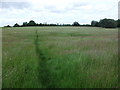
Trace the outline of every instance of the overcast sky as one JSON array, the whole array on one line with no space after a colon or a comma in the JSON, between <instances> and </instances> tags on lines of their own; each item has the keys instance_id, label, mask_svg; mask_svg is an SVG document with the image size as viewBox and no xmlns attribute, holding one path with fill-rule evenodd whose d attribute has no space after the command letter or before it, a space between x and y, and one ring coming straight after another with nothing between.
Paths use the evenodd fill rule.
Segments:
<instances>
[{"instance_id":1,"label":"overcast sky","mask_svg":"<svg viewBox=\"0 0 120 90\"><path fill-rule=\"evenodd\" d=\"M45 22L50 23L69 24L67 23L71 24L75 21L79 22L81 24L90 24L92 20L96 20L99 21L100 19L107 18L117 19L118 17L118 1L120 0L0 0L0 26L9 25L14 25L15 23L22 24L22 23L27 21L28 23L30 20L34 20L37 23L45 23Z\"/></svg>"}]
</instances>

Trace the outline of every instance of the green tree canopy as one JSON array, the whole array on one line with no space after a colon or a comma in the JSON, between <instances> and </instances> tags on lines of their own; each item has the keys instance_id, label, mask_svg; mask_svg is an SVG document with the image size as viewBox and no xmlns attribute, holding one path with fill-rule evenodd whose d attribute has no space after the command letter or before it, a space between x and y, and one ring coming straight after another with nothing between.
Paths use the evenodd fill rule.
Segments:
<instances>
[{"instance_id":1,"label":"green tree canopy","mask_svg":"<svg viewBox=\"0 0 120 90\"><path fill-rule=\"evenodd\" d=\"M36 26L36 25L35 21L32 20L28 22L30 23L26 24L29 26Z\"/></svg>"},{"instance_id":2,"label":"green tree canopy","mask_svg":"<svg viewBox=\"0 0 120 90\"><path fill-rule=\"evenodd\" d=\"M23 22L23 26L27 26L29 24L27 22Z\"/></svg>"},{"instance_id":3,"label":"green tree canopy","mask_svg":"<svg viewBox=\"0 0 120 90\"><path fill-rule=\"evenodd\" d=\"M13 27L19 27L20 25L16 23Z\"/></svg>"},{"instance_id":4,"label":"green tree canopy","mask_svg":"<svg viewBox=\"0 0 120 90\"><path fill-rule=\"evenodd\" d=\"M118 19L117 22L117 27L120 27L120 19Z\"/></svg>"},{"instance_id":5,"label":"green tree canopy","mask_svg":"<svg viewBox=\"0 0 120 90\"><path fill-rule=\"evenodd\" d=\"M94 19L91 23L91 26L97 26L95 27L99 26L99 22L98 21L94 21Z\"/></svg>"},{"instance_id":6,"label":"green tree canopy","mask_svg":"<svg viewBox=\"0 0 120 90\"><path fill-rule=\"evenodd\" d=\"M77 22L75 22L74 21L73 26L79 26L81 25Z\"/></svg>"},{"instance_id":7,"label":"green tree canopy","mask_svg":"<svg viewBox=\"0 0 120 90\"><path fill-rule=\"evenodd\" d=\"M115 20L111 19L104 19L100 20L99 24L101 27L108 28L116 28L117 26L117 24Z\"/></svg>"}]
</instances>

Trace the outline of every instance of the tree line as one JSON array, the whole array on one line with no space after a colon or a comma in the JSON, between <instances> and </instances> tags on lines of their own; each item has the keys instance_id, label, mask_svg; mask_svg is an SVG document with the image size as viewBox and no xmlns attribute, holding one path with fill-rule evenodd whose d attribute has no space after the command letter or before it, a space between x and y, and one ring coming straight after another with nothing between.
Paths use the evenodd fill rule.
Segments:
<instances>
[{"instance_id":1,"label":"tree line","mask_svg":"<svg viewBox=\"0 0 120 90\"><path fill-rule=\"evenodd\" d=\"M22 23L24 24L20 25L17 23L12 26L8 25L4 27L22 27L35 26L84 26L97 27L110 28L115 28L120 27L120 19L117 20L111 19L104 18L106 19L102 19L99 21L94 21L96 20L91 21L91 24L86 24L82 25L75 21L75 22L72 23L74 24L57 24L59 23L55 24L51 24L43 23L45 24L39 23L39 24L32 20L31 20L28 22L24 22Z\"/></svg>"},{"instance_id":2,"label":"tree line","mask_svg":"<svg viewBox=\"0 0 120 90\"><path fill-rule=\"evenodd\" d=\"M106 19L102 19L98 22L99 21L94 21L94 19L91 23L91 26L96 27L110 28L115 28L120 27L120 19L116 20L112 19L108 19L104 18Z\"/></svg>"}]
</instances>

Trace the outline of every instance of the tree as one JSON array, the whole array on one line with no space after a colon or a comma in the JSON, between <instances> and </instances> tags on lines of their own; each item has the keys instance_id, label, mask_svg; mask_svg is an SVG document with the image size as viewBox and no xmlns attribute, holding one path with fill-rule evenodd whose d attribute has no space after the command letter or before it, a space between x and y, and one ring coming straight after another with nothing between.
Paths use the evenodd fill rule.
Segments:
<instances>
[{"instance_id":1,"label":"tree","mask_svg":"<svg viewBox=\"0 0 120 90\"><path fill-rule=\"evenodd\" d=\"M3 27L12 27L9 25L5 26Z\"/></svg>"},{"instance_id":2,"label":"tree","mask_svg":"<svg viewBox=\"0 0 120 90\"><path fill-rule=\"evenodd\" d=\"M37 24L40 26L42 26L42 23L39 23L41 24Z\"/></svg>"},{"instance_id":3,"label":"tree","mask_svg":"<svg viewBox=\"0 0 120 90\"><path fill-rule=\"evenodd\" d=\"M118 19L117 22L117 27L120 27L120 19Z\"/></svg>"},{"instance_id":4,"label":"tree","mask_svg":"<svg viewBox=\"0 0 120 90\"><path fill-rule=\"evenodd\" d=\"M20 25L16 23L13 27L19 27Z\"/></svg>"},{"instance_id":5,"label":"tree","mask_svg":"<svg viewBox=\"0 0 120 90\"><path fill-rule=\"evenodd\" d=\"M94 19L91 23L91 26L98 27L99 26L99 22L98 21L94 21Z\"/></svg>"},{"instance_id":6,"label":"tree","mask_svg":"<svg viewBox=\"0 0 120 90\"><path fill-rule=\"evenodd\" d=\"M35 21L32 20L28 22L30 23L26 24L29 26L36 26L36 25Z\"/></svg>"},{"instance_id":7,"label":"tree","mask_svg":"<svg viewBox=\"0 0 120 90\"><path fill-rule=\"evenodd\" d=\"M77 22L75 22L71 25L75 26L79 26L81 25Z\"/></svg>"},{"instance_id":8,"label":"tree","mask_svg":"<svg viewBox=\"0 0 120 90\"><path fill-rule=\"evenodd\" d=\"M116 28L117 26L117 24L115 20L111 19L104 19L100 20L99 24L101 27L108 28Z\"/></svg>"},{"instance_id":9,"label":"tree","mask_svg":"<svg viewBox=\"0 0 120 90\"><path fill-rule=\"evenodd\" d=\"M23 22L23 25L21 26L27 26L29 24L27 22Z\"/></svg>"}]
</instances>

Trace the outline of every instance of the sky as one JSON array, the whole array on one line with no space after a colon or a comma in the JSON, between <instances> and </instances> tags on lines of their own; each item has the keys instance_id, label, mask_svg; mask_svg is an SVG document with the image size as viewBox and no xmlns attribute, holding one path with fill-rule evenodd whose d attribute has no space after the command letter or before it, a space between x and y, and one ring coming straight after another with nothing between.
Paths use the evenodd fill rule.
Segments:
<instances>
[{"instance_id":1,"label":"sky","mask_svg":"<svg viewBox=\"0 0 120 90\"><path fill-rule=\"evenodd\" d=\"M90 24L92 20L94 20L99 21L100 19L109 18L118 20L118 4L119 0L0 0L0 27L3 26L8 25L12 25L12 26L16 23L20 24L20 25L24 22L30 22L28 21L33 20L37 23L47 23L51 24L53 23L58 24L56 23L63 24L71 24L76 21L80 23L81 24Z\"/></svg>"}]
</instances>

